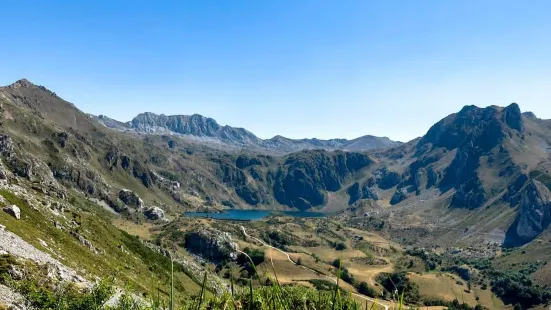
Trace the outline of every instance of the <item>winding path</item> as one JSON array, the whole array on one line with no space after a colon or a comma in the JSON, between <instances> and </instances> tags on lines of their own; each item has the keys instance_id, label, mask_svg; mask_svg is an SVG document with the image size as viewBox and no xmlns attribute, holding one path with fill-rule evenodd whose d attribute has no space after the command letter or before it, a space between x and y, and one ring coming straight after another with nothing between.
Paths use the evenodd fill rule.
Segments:
<instances>
[{"instance_id":1,"label":"winding path","mask_svg":"<svg viewBox=\"0 0 551 310\"><path fill-rule=\"evenodd\" d=\"M319 274L320 273L315 270L310 268L303 265L299 265L294 261L293 261L288 253L278 248L272 246L266 243L262 240L253 236L248 235L244 226L240 226L245 236L254 240L260 243L265 246L280 252L284 254L291 263L295 265L303 268L313 272L317 274ZM355 296L371 302L378 305L382 307L384 307L385 310L389 310L389 306L388 306L377 301L373 299L360 294L355 293L351 292L351 294ZM325 275L325 276L336 284L338 283L338 282L337 278L332 277ZM244 253L240 251L241 253L246 254Z\"/></svg>"}]
</instances>

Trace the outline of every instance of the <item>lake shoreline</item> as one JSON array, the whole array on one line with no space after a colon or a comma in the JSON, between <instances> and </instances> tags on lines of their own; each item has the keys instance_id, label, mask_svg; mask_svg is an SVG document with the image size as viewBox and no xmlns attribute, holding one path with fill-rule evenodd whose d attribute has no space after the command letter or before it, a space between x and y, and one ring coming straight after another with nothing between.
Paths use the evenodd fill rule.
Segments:
<instances>
[{"instance_id":1,"label":"lake shoreline","mask_svg":"<svg viewBox=\"0 0 551 310\"><path fill-rule=\"evenodd\" d=\"M329 213L318 212L296 211L265 210L241 209L230 209L223 212L185 212L184 216L188 217L207 218L221 220L246 221L251 221L260 220L269 216L280 214L284 216L307 218L321 218L333 215Z\"/></svg>"}]
</instances>

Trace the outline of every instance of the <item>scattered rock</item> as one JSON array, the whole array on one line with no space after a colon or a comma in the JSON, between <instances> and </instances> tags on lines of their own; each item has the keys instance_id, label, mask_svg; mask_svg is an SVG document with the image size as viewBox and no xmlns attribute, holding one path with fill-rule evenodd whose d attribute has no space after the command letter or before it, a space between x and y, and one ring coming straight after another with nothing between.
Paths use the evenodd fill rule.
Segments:
<instances>
[{"instance_id":1,"label":"scattered rock","mask_svg":"<svg viewBox=\"0 0 551 310\"><path fill-rule=\"evenodd\" d=\"M44 247L47 248L48 248L48 247L47 243L43 240L42 239L38 239L40 244Z\"/></svg>"},{"instance_id":2,"label":"scattered rock","mask_svg":"<svg viewBox=\"0 0 551 310\"><path fill-rule=\"evenodd\" d=\"M13 265L10 265L9 268L8 273L12 279L17 281L23 279L24 277L24 276L23 272L18 268L21 268Z\"/></svg>"},{"instance_id":3,"label":"scattered rock","mask_svg":"<svg viewBox=\"0 0 551 310\"><path fill-rule=\"evenodd\" d=\"M123 253L128 254L130 253L125 249L123 245L121 244L122 245L118 245L117 248L121 250Z\"/></svg>"},{"instance_id":4,"label":"scattered rock","mask_svg":"<svg viewBox=\"0 0 551 310\"><path fill-rule=\"evenodd\" d=\"M87 247L93 252L97 255L99 253L98 249L93 246L92 242L85 238L83 236L76 232L72 231L71 234L74 237L79 240L79 242L86 246Z\"/></svg>"},{"instance_id":5,"label":"scattered rock","mask_svg":"<svg viewBox=\"0 0 551 310\"><path fill-rule=\"evenodd\" d=\"M21 217L21 213L20 208L15 205L10 205L12 206L7 206L3 208L3 211L11 215L17 219L20 219Z\"/></svg>"}]
</instances>

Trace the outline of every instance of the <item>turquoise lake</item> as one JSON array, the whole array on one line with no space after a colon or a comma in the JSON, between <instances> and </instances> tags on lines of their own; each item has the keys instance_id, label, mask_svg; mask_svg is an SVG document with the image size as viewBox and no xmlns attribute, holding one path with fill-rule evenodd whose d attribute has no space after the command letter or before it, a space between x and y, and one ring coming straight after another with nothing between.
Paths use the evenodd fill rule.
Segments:
<instances>
[{"instance_id":1,"label":"turquoise lake","mask_svg":"<svg viewBox=\"0 0 551 310\"><path fill-rule=\"evenodd\" d=\"M249 221L259 220L268 216L275 213L280 213L286 215L295 217L312 218L319 218L328 216L328 213L316 212L292 211L281 211L259 210L249 210L232 209L224 211L226 212L222 213L198 212L185 212L183 216L205 218L210 218L224 220Z\"/></svg>"}]
</instances>

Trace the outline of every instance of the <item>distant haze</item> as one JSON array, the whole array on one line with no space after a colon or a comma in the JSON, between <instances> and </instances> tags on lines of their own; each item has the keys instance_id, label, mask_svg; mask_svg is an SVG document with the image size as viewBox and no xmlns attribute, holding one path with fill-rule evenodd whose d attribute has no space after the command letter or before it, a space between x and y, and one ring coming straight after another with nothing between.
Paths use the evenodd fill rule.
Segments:
<instances>
[{"instance_id":1,"label":"distant haze","mask_svg":"<svg viewBox=\"0 0 551 310\"><path fill-rule=\"evenodd\" d=\"M73 3L50 1L46 3L22 3L14 1L4 3L0 25L5 31L2 38L0 84L7 85L22 77L44 85L86 112L125 121L142 112L190 115L196 113L216 119L221 124L245 128L265 139L279 134L290 138L353 138L368 134L406 141L425 134L430 125L465 105L506 105L516 101L524 111L531 111L541 118L551 118L551 39L551 3L547 1L421 1L282 1L200 1L165 4L139 3L132 1Z\"/></svg>"}]
</instances>

